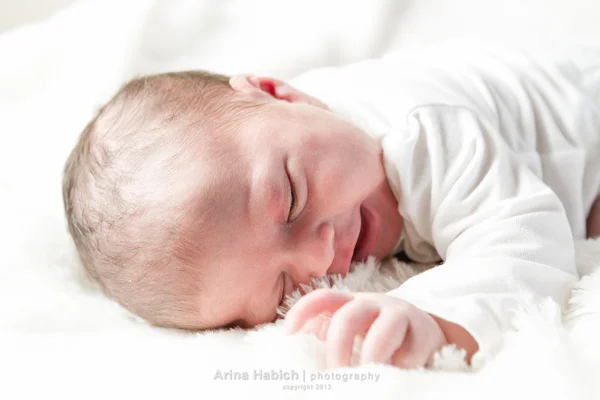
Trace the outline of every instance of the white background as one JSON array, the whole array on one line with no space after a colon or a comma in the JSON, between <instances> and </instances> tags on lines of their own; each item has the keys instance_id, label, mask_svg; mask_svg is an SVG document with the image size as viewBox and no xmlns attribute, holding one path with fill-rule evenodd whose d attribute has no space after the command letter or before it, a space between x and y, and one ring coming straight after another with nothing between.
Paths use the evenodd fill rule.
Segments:
<instances>
[{"instance_id":1,"label":"white background","mask_svg":"<svg viewBox=\"0 0 600 400\"><path fill-rule=\"evenodd\" d=\"M79 134L100 105L130 76L146 72L186 68L203 68L225 73L244 72L268 73L285 79L312 67L342 64L409 46L417 46L452 37L474 37L506 41L547 40L600 44L600 0L361 0L104 0L77 2L46 20L52 10L70 2L66 0L0 0L0 53L0 282L0 398L20 398L13 393L40 392L36 398L54 398L70 387L71 398L88 398L97 391L110 392L115 381L128 386L135 398L151 397L154 386L162 384L165 394L177 390L202 396L203 368L221 365L227 371L234 362L254 366L255 359L270 361L268 365L311 365L319 354L304 351L301 345L288 347L278 333L256 335L242 342L237 335L189 336L185 339L135 323L115 304L106 300L85 281L67 232L62 208L61 185L63 163ZM597 284L579 292L590 299L577 304L589 304L579 321L583 340L569 342L554 317L524 320L531 327L487 374L469 377L470 386L451 375L404 374L388 370L390 386L398 398L432 398L409 395L438 389L445 397L455 393L463 399L519 398L514 393L531 392L530 398L541 398L540 389L566 399L579 385L579 375L571 376L572 346L579 342L592 360L600 360L598 343L600 291ZM157 368L180 386L163 379L146 379ZM387 387L379 385L374 397L383 397ZM487 395L479 396L476 388L481 388ZM588 317L590 325L580 322ZM304 393L310 399L315 393Z\"/></svg>"},{"instance_id":2,"label":"white background","mask_svg":"<svg viewBox=\"0 0 600 400\"><path fill-rule=\"evenodd\" d=\"M0 0L0 32L2 32L24 23L34 22L47 17L55 11L60 9L72 3L75 0Z\"/></svg>"}]
</instances>

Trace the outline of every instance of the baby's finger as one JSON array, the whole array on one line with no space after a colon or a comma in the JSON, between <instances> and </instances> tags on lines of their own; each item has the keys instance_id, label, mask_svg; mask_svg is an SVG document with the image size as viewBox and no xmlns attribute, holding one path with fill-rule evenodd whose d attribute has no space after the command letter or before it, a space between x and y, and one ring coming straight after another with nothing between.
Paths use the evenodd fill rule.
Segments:
<instances>
[{"instance_id":1,"label":"baby's finger","mask_svg":"<svg viewBox=\"0 0 600 400\"><path fill-rule=\"evenodd\" d=\"M298 332L299 333L314 334L319 340L325 341L326 339L330 321L330 318L322 315L311 318L307 321Z\"/></svg>"},{"instance_id":2,"label":"baby's finger","mask_svg":"<svg viewBox=\"0 0 600 400\"><path fill-rule=\"evenodd\" d=\"M284 323L284 331L289 334L295 333L299 329L305 324L307 320L320 314L327 314L332 315L341 307L349 301L353 299L353 294L338 292L326 289L318 289L304 296L298 300L287 313Z\"/></svg>"},{"instance_id":3,"label":"baby's finger","mask_svg":"<svg viewBox=\"0 0 600 400\"><path fill-rule=\"evenodd\" d=\"M375 363L383 363L391 359L392 355L401 347L406 337L409 325L409 319L405 314L401 314L384 310L372 324L363 342L360 359L360 364Z\"/></svg>"},{"instance_id":4,"label":"baby's finger","mask_svg":"<svg viewBox=\"0 0 600 400\"><path fill-rule=\"evenodd\" d=\"M326 348L327 364L329 368L336 368L350 365L353 347L356 336L364 336L373 322L377 317L380 310L377 304L355 301L345 305L336 312L332 317L327 335Z\"/></svg>"},{"instance_id":5,"label":"baby's finger","mask_svg":"<svg viewBox=\"0 0 600 400\"><path fill-rule=\"evenodd\" d=\"M391 364L401 368L410 369L419 368L425 366L434 352L439 349L441 343L443 343L443 335L435 322L430 316L423 313L423 314L411 319L409 329L404 342L400 348L394 353L391 359Z\"/></svg>"}]
</instances>

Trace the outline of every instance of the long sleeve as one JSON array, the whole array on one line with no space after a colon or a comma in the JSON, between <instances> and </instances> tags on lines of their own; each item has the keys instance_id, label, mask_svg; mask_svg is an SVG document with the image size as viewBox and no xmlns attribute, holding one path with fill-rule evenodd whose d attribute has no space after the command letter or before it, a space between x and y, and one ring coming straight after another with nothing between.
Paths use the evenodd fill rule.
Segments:
<instances>
[{"instance_id":1,"label":"long sleeve","mask_svg":"<svg viewBox=\"0 0 600 400\"><path fill-rule=\"evenodd\" d=\"M548 296L564 307L572 286L577 279L574 244L570 227L563 207L559 199L534 171L519 162L493 123L479 118L467 108L440 105L419 107L409 114L404 134L388 134L382 140L386 169L392 188L400 203L399 210L405 221L403 247L409 256L418 261L426 261L430 254L437 253L444 263L410 279L388 294L408 301L426 312L464 327L475 339L479 346L478 358L496 351L502 343L502 334L510 328L512 313L518 306L535 304Z\"/></svg>"}]
</instances>

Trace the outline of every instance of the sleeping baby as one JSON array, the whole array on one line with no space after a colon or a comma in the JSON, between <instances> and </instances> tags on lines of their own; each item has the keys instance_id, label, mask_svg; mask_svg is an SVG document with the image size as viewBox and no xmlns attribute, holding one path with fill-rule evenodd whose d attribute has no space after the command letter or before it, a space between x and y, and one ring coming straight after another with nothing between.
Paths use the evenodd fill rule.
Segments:
<instances>
[{"instance_id":1,"label":"sleeping baby","mask_svg":"<svg viewBox=\"0 0 600 400\"><path fill-rule=\"evenodd\" d=\"M574 241L600 234L600 77L600 51L531 51L472 43L447 43L417 50L403 51L341 67L320 68L306 73L287 83L270 77L247 75L226 76L205 72L172 72L132 79L103 107L82 133L65 166L63 193L68 226L86 270L112 298L137 315L158 326L197 330L235 326L249 328L278 319L277 309L293 291L317 277L348 274L351 263L373 257L380 260L402 253L415 263L439 263L388 293L345 293L323 288L306 294L288 311L283 325L288 333L313 333L325 342L327 363L331 367L349 366L355 337L363 338L360 363L385 363L408 369L427 366L439 348L450 343L465 351L467 358L492 355L502 344L503 333L511 327L511 313L518 307L536 305L549 297L563 307L576 279Z\"/></svg>"}]
</instances>

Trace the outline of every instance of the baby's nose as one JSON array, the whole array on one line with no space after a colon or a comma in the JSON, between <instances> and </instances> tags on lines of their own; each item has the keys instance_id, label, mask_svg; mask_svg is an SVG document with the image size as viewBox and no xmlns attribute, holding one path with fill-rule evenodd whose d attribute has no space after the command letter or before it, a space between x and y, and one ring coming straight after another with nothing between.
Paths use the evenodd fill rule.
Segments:
<instances>
[{"instance_id":1,"label":"baby's nose","mask_svg":"<svg viewBox=\"0 0 600 400\"><path fill-rule=\"evenodd\" d=\"M309 283L312 278L317 277L322 277L326 275L333 262L335 257L334 238L335 233L332 225L328 223L323 223L313 233L312 237L309 237L304 246L298 246L299 254L296 254L296 275L295 280L299 283Z\"/></svg>"},{"instance_id":2,"label":"baby's nose","mask_svg":"<svg viewBox=\"0 0 600 400\"><path fill-rule=\"evenodd\" d=\"M329 223L321 225L318 229L318 233L319 249L317 255L322 254L320 259L316 258L314 266L314 276L322 277L326 275L331 267L335 259L335 231L333 225Z\"/></svg>"},{"instance_id":3,"label":"baby's nose","mask_svg":"<svg viewBox=\"0 0 600 400\"><path fill-rule=\"evenodd\" d=\"M353 256L354 252L354 246L352 242L348 242L348 240L338 240L335 245L334 251L335 255L333 260L330 266L326 272L328 275L339 274L343 276L347 275L349 271Z\"/></svg>"},{"instance_id":4,"label":"baby's nose","mask_svg":"<svg viewBox=\"0 0 600 400\"><path fill-rule=\"evenodd\" d=\"M341 252L341 254L337 254L334 261L330 267L326 272L327 275L341 274L342 276L346 276L349 271L351 262L352 252L349 253L345 252Z\"/></svg>"}]
</instances>

